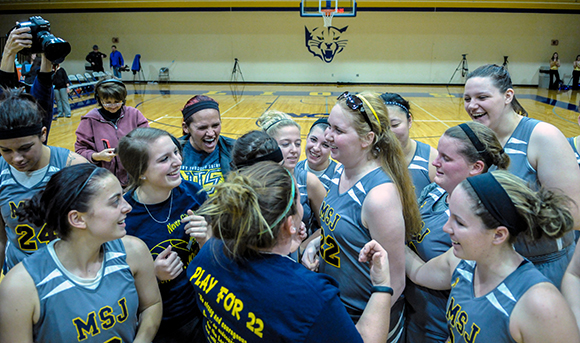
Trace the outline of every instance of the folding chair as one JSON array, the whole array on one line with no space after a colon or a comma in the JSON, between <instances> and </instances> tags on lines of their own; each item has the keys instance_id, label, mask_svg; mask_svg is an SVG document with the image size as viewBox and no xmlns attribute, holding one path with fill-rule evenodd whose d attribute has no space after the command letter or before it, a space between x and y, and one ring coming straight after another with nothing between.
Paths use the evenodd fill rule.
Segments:
<instances>
[{"instance_id":1,"label":"folding chair","mask_svg":"<svg viewBox=\"0 0 580 343\"><path fill-rule=\"evenodd\" d=\"M93 74L86 72L84 75L86 80L90 82L94 81L98 81L98 79L93 76Z\"/></svg>"},{"instance_id":2,"label":"folding chair","mask_svg":"<svg viewBox=\"0 0 580 343\"><path fill-rule=\"evenodd\" d=\"M69 73L68 77L70 85L69 87L71 88L75 95L79 98L81 98L81 94L79 91L80 88L79 87L80 83L76 75L70 74ZM69 97L70 97L72 101L73 97L72 93L69 93Z\"/></svg>"}]
</instances>

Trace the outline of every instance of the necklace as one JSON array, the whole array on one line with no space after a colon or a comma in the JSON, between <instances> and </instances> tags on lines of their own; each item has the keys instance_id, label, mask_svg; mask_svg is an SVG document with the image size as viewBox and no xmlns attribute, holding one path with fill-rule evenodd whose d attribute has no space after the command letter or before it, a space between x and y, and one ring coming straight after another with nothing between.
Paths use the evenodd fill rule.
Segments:
<instances>
[{"instance_id":1,"label":"necklace","mask_svg":"<svg viewBox=\"0 0 580 343\"><path fill-rule=\"evenodd\" d=\"M157 223L162 224L164 224L168 222L170 218L172 211L173 194L173 190L171 190L170 204L169 211L167 218L164 221L160 221L158 220L152 215L147 206L145 203L142 203L150 217ZM135 190L135 195L137 195L137 193Z\"/></svg>"}]
</instances>

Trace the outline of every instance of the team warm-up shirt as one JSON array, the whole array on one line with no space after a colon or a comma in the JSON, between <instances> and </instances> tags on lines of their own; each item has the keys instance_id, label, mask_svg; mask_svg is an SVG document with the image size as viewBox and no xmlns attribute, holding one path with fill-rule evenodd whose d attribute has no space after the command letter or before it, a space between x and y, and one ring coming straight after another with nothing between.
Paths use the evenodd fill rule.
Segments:
<instances>
[{"instance_id":1,"label":"team warm-up shirt","mask_svg":"<svg viewBox=\"0 0 580 343\"><path fill-rule=\"evenodd\" d=\"M208 154L204 152L199 152L193 149L189 141L183 145L183 153L184 159L181 168L181 175L183 179L199 184L203 188L211 195L213 192L213 186L214 186L224 181L225 176L223 173L220 158L220 145L218 145L212 153Z\"/></svg>"}]
</instances>

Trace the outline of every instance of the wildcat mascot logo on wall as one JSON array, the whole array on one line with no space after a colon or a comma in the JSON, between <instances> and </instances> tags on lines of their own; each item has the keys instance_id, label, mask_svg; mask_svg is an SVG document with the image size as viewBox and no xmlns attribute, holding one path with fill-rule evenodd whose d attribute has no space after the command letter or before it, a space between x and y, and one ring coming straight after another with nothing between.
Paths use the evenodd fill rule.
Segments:
<instances>
[{"instance_id":1,"label":"wildcat mascot logo on wall","mask_svg":"<svg viewBox=\"0 0 580 343\"><path fill-rule=\"evenodd\" d=\"M308 49L314 56L319 57L323 62L330 63L334 59L335 55L343 51L348 41L345 39L341 39L341 35L347 30L348 25L341 29L332 26L328 27L319 27L315 28L310 32L305 25L305 42Z\"/></svg>"}]
</instances>

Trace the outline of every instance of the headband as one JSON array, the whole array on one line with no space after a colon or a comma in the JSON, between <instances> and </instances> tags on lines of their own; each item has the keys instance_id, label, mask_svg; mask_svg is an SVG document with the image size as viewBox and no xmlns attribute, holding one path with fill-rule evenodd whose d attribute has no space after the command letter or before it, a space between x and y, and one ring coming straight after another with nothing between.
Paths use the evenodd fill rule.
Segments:
<instances>
[{"instance_id":1,"label":"headband","mask_svg":"<svg viewBox=\"0 0 580 343\"><path fill-rule=\"evenodd\" d=\"M309 132L311 132L313 128L319 124L324 124L328 126L331 125L328 122L327 118L322 118L318 119L312 124Z\"/></svg>"},{"instance_id":2,"label":"headband","mask_svg":"<svg viewBox=\"0 0 580 343\"><path fill-rule=\"evenodd\" d=\"M267 134L267 131L275 125L277 124L285 121L291 123L295 123L294 120L287 118L281 118L279 119L274 121L269 125L266 127L262 127L262 128Z\"/></svg>"},{"instance_id":3,"label":"headband","mask_svg":"<svg viewBox=\"0 0 580 343\"><path fill-rule=\"evenodd\" d=\"M409 115L409 110L403 105L397 102L388 101L383 103L388 106L391 105L400 107L406 114L407 115Z\"/></svg>"},{"instance_id":4,"label":"headband","mask_svg":"<svg viewBox=\"0 0 580 343\"><path fill-rule=\"evenodd\" d=\"M514 204L505 190L490 172L474 176L466 179L472 187L483 205L494 218L503 226L507 227L512 235L515 236L527 230L526 222L519 214Z\"/></svg>"},{"instance_id":5,"label":"headband","mask_svg":"<svg viewBox=\"0 0 580 343\"><path fill-rule=\"evenodd\" d=\"M269 226L269 228L259 233L259 235L261 235L272 230L274 228L283 220L290 210L293 203L294 203L295 191L295 186L294 179L291 173L286 169L285 170L290 178L292 186L291 191L291 196L289 201L284 211L277 219L273 224Z\"/></svg>"},{"instance_id":6,"label":"headband","mask_svg":"<svg viewBox=\"0 0 580 343\"><path fill-rule=\"evenodd\" d=\"M374 109L371 105L363 96L359 95L354 95L357 97L361 99L369 108L371 110L379 125L379 129L381 129L381 123L377 114ZM371 128L372 130L372 127Z\"/></svg>"},{"instance_id":7,"label":"headband","mask_svg":"<svg viewBox=\"0 0 580 343\"><path fill-rule=\"evenodd\" d=\"M74 202L79 196L85 188L94 175L100 170L98 169L102 169L104 168L96 167L96 165L91 173L81 186L74 194L71 198L67 199L69 200L64 204L61 206L65 208Z\"/></svg>"},{"instance_id":8,"label":"headband","mask_svg":"<svg viewBox=\"0 0 580 343\"><path fill-rule=\"evenodd\" d=\"M8 139L17 138L41 134L43 126L42 123L24 127L14 128L15 129L0 130L0 139L5 140L3 139Z\"/></svg>"},{"instance_id":9,"label":"headband","mask_svg":"<svg viewBox=\"0 0 580 343\"><path fill-rule=\"evenodd\" d=\"M182 110L183 118L185 120L186 120L195 113L204 109L214 109L218 111L219 114L219 105L217 102L213 101L202 101L197 103L196 103L186 107Z\"/></svg>"},{"instance_id":10,"label":"headband","mask_svg":"<svg viewBox=\"0 0 580 343\"><path fill-rule=\"evenodd\" d=\"M483 144L468 125L465 123L458 125L462 129L478 152L483 158L485 163L488 168L493 165L493 160L491 154L488 152Z\"/></svg>"},{"instance_id":11,"label":"headband","mask_svg":"<svg viewBox=\"0 0 580 343\"><path fill-rule=\"evenodd\" d=\"M236 163L237 169L247 166L253 165L259 162L266 161L272 161L278 163L280 163L284 158L280 148L278 147L273 151L265 155L238 163Z\"/></svg>"}]
</instances>

